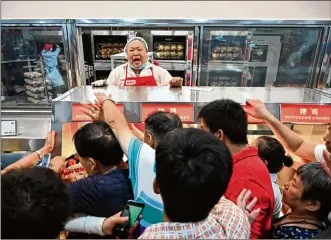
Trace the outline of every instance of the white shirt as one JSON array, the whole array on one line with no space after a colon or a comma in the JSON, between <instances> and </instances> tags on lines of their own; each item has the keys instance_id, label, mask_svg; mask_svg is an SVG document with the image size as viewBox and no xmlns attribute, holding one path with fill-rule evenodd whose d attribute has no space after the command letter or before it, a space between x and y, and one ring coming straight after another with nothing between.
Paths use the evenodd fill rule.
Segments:
<instances>
[{"instance_id":1,"label":"white shirt","mask_svg":"<svg viewBox=\"0 0 331 240\"><path fill-rule=\"evenodd\" d=\"M326 150L326 146L321 144L318 144L315 148L314 153L316 161L320 162L321 161L325 160L323 156L323 151Z\"/></svg>"},{"instance_id":2,"label":"white shirt","mask_svg":"<svg viewBox=\"0 0 331 240\"><path fill-rule=\"evenodd\" d=\"M155 65L148 62L145 67L141 70L140 77L149 76L155 75L154 76L154 77L158 85L168 85L169 81L173 78L167 70ZM126 68L127 70L127 77L137 77L135 73L133 71L128 65L128 63L119 66L112 70L107 80L107 85L110 86L123 86L126 75Z\"/></svg>"},{"instance_id":3,"label":"white shirt","mask_svg":"<svg viewBox=\"0 0 331 240\"><path fill-rule=\"evenodd\" d=\"M274 198L275 202L274 207L272 218L275 219L280 217L281 210L282 206L282 195L279 187L277 183L277 174L270 174L271 180L272 181L272 185L274 193Z\"/></svg>"}]
</instances>

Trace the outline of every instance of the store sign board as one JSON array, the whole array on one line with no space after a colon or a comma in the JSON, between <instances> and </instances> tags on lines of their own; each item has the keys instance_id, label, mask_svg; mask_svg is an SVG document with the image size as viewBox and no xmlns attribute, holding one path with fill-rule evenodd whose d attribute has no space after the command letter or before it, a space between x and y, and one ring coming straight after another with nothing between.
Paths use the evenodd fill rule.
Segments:
<instances>
[{"instance_id":1,"label":"store sign board","mask_svg":"<svg viewBox=\"0 0 331 240\"><path fill-rule=\"evenodd\" d=\"M147 117L152 113L158 111L172 112L178 114L183 123L190 123L194 122L194 108L193 104L141 104L141 121L144 122Z\"/></svg>"},{"instance_id":2,"label":"store sign board","mask_svg":"<svg viewBox=\"0 0 331 240\"><path fill-rule=\"evenodd\" d=\"M257 119L253 117L248 114L247 113L247 118L249 119L247 119L249 124L263 124L266 123L262 120ZM248 105L244 105L241 107L243 107L246 112L248 110L246 109L252 108L252 107Z\"/></svg>"},{"instance_id":3,"label":"store sign board","mask_svg":"<svg viewBox=\"0 0 331 240\"><path fill-rule=\"evenodd\" d=\"M91 122L92 120L88 115L83 112L87 110L86 109L84 106L84 105L78 103L76 104L72 104L72 121L75 122ZM123 114L124 112L124 105L122 104L116 104L116 105L120 110ZM91 104L86 104L89 105Z\"/></svg>"},{"instance_id":4,"label":"store sign board","mask_svg":"<svg viewBox=\"0 0 331 240\"><path fill-rule=\"evenodd\" d=\"M300 104L281 104L280 111L280 120L283 122L297 123L316 124L327 124L331 122L331 106L329 105L322 105Z\"/></svg>"}]
</instances>

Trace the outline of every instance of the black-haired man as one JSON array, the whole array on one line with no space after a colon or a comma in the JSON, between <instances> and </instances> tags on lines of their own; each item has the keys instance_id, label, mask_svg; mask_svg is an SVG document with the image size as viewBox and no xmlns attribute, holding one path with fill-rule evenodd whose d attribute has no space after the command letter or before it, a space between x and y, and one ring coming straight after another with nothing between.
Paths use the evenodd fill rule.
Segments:
<instances>
[{"instance_id":1,"label":"black-haired man","mask_svg":"<svg viewBox=\"0 0 331 240\"><path fill-rule=\"evenodd\" d=\"M28 169L15 170L8 172L1 177L1 238L6 239L41 239L39 238L49 239L56 238L60 232L69 214L70 208L70 197L66 186L58 175L53 170L46 168L26 168Z\"/></svg>"},{"instance_id":2,"label":"black-haired man","mask_svg":"<svg viewBox=\"0 0 331 240\"><path fill-rule=\"evenodd\" d=\"M140 238L143 239L188 239L203 238L226 239L245 239L249 238L250 232L250 226L248 220L243 212L232 202L225 199L221 199L226 190L232 174L232 161L231 154L225 144L211 134L198 129L187 129L177 130L167 135L159 144L156 149L156 177L154 183L154 189L155 193L160 194L164 204L164 222L155 224L148 227Z\"/></svg>"},{"instance_id":3,"label":"black-haired man","mask_svg":"<svg viewBox=\"0 0 331 240\"><path fill-rule=\"evenodd\" d=\"M224 196L234 202L235 202L242 189L246 188L252 191L253 195L258 198L258 203L256 207L260 208L261 212L252 225L251 238L265 238L271 227L272 214L274 206L274 196L269 173L266 166L259 157L257 148L248 146L247 135L247 114L240 104L228 99L224 99L214 101L203 107L198 116L202 129L212 133L226 144L232 153L233 161L233 174L227 190Z\"/></svg>"},{"instance_id":4,"label":"black-haired man","mask_svg":"<svg viewBox=\"0 0 331 240\"><path fill-rule=\"evenodd\" d=\"M183 128L182 123L178 115L173 113L159 111L154 113L153 113L146 118L145 123L144 142L151 146L151 147L155 149L159 142L163 139L166 134L174 130L175 129L179 129Z\"/></svg>"}]
</instances>

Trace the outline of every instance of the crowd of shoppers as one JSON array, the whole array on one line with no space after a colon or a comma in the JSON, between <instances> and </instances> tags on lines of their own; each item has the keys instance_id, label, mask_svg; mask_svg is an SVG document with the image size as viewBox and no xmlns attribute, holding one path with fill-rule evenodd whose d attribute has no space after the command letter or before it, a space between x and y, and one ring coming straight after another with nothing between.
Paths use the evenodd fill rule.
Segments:
<instances>
[{"instance_id":1,"label":"crowd of shoppers","mask_svg":"<svg viewBox=\"0 0 331 240\"><path fill-rule=\"evenodd\" d=\"M67 158L59 156L52 159L48 167L28 168L35 165L43 156L39 153L33 153L19 161L10 165L2 171L2 211L1 238L56 238L61 231L79 232L114 238L113 226L129 221L128 217L121 217L119 212L130 199L146 204L141 219L129 231L129 237L145 239L191 239L196 238L225 239L270 238L281 239L330 237L329 216L331 209L331 141L330 125L325 138L325 146L305 141L271 114L260 100L247 100L249 105L248 114L267 123L277 138L261 137L249 144L247 138L247 114L240 104L228 99L222 99L211 102L202 108L198 116L201 129L184 128L178 116L174 113L156 112L147 117L145 124L145 132L138 138L111 98L101 93L96 93L97 104L85 105L86 111L94 121L87 124L77 131L73 139L80 163L86 170L88 177L66 185L59 176L67 164ZM277 175L283 168L292 166L293 160L287 155L285 149L302 158L303 162L294 175L290 182L282 186L278 185ZM54 131L47 140L48 152L54 145ZM287 205L288 211L282 212L282 205ZM122 162L124 153L127 157L127 163Z\"/></svg>"}]
</instances>

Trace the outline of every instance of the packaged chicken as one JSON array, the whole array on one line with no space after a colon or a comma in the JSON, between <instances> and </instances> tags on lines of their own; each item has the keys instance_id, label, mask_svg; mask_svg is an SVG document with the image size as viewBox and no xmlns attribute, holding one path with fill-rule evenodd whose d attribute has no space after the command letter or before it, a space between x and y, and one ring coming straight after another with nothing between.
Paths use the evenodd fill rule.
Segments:
<instances>
[{"instance_id":1,"label":"packaged chicken","mask_svg":"<svg viewBox=\"0 0 331 240\"><path fill-rule=\"evenodd\" d=\"M165 45L164 48L165 51L169 51L170 50L170 46L169 45Z\"/></svg>"},{"instance_id":2,"label":"packaged chicken","mask_svg":"<svg viewBox=\"0 0 331 240\"><path fill-rule=\"evenodd\" d=\"M226 48L227 49L225 46L221 46L223 47L220 47L220 52L222 53L226 52Z\"/></svg>"},{"instance_id":3,"label":"packaged chicken","mask_svg":"<svg viewBox=\"0 0 331 240\"><path fill-rule=\"evenodd\" d=\"M169 51L165 51L164 54L164 56L167 60L170 56L170 52Z\"/></svg>"},{"instance_id":4,"label":"packaged chicken","mask_svg":"<svg viewBox=\"0 0 331 240\"><path fill-rule=\"evenodd\" d=\"M232 46L228 46L227 48L227 52L230 53L232 53L234 48Z\"/></svg>"},{"instance_id":5,"label":"packaged chicken","mask_svg":"<svg viewBox=\"0 0 331 240\"><path fill-rule=\"evenodd\" d=\"M177 47L177 51L182 51L184 48L182 44L178 44Z\"/></svg>"},{"instance_id":6,"label":"packaged chicken","mask_svg":"<svg viewBox=\"0 0 331 240\"><path fill-rule=\"evenodd\" d=\"M170 49L172 51L176 51L177 49L177 45L175 44L171 44Z\"/></svg>"},{"instance_id":7,"label":"packaged chicken","mask_svg":"<svg viewBox=\"0 0 331 240\"><path fill-rule=\"evenodd\" d=\"M171 59L176 59L176 55L177 55L176 51L171 51L170 54Z\"/></svg>"},{"instance_id":8,"label":"packaged chicken","mask_svg":"<svg viewBox=\"0 0 331 240\"><path fill-rule=\"evenodd\" d=\"M184 52L182 51L180 52L178 52L177 55L177 59L183 59L184 57Z\"/></svg>"}]
</instances>

